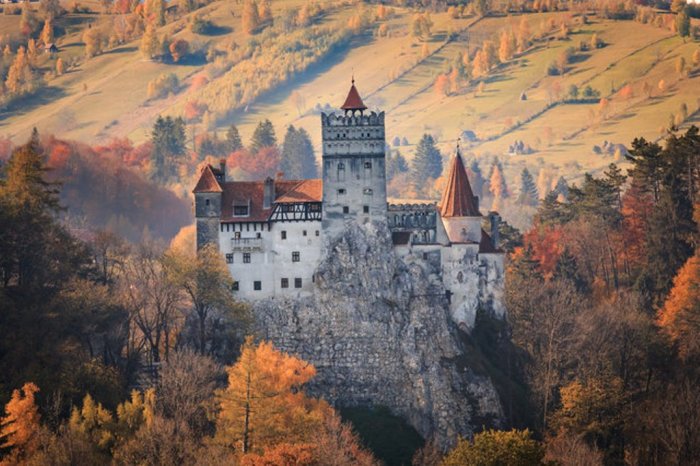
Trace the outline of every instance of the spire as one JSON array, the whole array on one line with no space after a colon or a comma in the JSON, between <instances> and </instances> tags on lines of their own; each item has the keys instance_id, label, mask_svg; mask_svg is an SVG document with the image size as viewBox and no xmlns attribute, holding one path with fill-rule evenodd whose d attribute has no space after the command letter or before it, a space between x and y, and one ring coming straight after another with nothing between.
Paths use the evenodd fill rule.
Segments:
<instances>
[{"instance_id":1,"label":"spire","mask_svg":"<svg viewBox=\"0 0 700 466\"><path fill-rule=\"evenodd\" d=\"M478 200L473 194L459 149L458 143L456 154L452 161L445 190L439 207L441 217L466 217L481 216L478 207Z\"/></svg>"},{"instance_id":2,"label":"spire","mask_svg":"<svg viewBox=\"0 0 700 466\"><path fill-rule=\"evenodd\" d=\"M207 165L202 171L200 178L195 188L194 187L193 193L219 193L223 192L223 191L212 170L211 166Z\"/></svg>"},{"instance_id":3,"label":"spire","mask_svg":"<svg viewBox=\"0 0 700 466\"><path fill-rule=\"evenodd\" d=\"M342 110L349 111L353 111L358 110L362 111L367 109L362 100L355 86L354 74L351 81L351 87L347 96L345 102L341 107Z\"/></svg>"}]
</instances>

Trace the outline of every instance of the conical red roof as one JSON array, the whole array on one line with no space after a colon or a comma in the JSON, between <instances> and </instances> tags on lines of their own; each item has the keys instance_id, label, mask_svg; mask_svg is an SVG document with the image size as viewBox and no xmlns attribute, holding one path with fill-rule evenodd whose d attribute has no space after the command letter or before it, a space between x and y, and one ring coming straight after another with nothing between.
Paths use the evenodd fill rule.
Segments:
<instances>
[{"instance_id":1,"label":"conical red roof","mask_svg":"<svg viewBox=\"0 0 700 466\"><path fill-rule=\"evenodd\" d=\"M458 150L453 160L448 177L447 183L440 205L440 211L441 217L462 217L481 216L474 197L460 153Z\"/></svg>"},{"instance_id":2,"label":"conical red roof","mask_svg":"<svg viewBox=\"0 0 700 466\"><path fill-rule=\"evenodd\" d=\"M354 80L353 78L351 87L344 103L341 108L343 110L366 110L367 108L364 104L354 84Z\"/></svg>"},{"instance_id":3,"label":"conical red roof","mask_svg":"<svg viewBox=\"0 0 700 466\"><path fill-rule=\"evenodd\" d=\"M193 193L215 193L223 191L214 174L210 165L207 165L202 171L200 178L196 186L193 191Z\"/></svg>"}]
</instances>

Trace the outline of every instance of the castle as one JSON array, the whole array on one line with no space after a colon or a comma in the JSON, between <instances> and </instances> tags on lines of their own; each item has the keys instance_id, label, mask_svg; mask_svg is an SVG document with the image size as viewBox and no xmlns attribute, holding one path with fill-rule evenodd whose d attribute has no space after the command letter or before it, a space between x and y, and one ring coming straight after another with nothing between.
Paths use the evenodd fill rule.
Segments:
<instances>
[{"instance_id":1,"label":"castle","mask_svg":"<svg viewBox=\"0 0 700 466\"><path fill-rule=\"evenodd\" d=\"M477 197L473 195L459 148L451 161L446 187L440 202L389 203L387 199L385 156L385 113L368 112L353 82L340 114L321 114L322 132L322 179L290 180L268 178L263 181L238 181L227 179L225 164L205 167L194 190L197 248L210 244L216 245L224 256L234 281L234 291L239 298L252 302L267 299L290 299L310 296L314 291L315 269L322 257L324 248L342 233L349 223L378 223L388 228L395 253L408 264L416 264L426 270L431 281L441 282L455 323L468 329L472 327L478 308L486 309L501 318L505 312L502 300L504 277L504 253L497 248L499 216L490 212L490 235L483 230Z\"/></svg>"}]
</instances>

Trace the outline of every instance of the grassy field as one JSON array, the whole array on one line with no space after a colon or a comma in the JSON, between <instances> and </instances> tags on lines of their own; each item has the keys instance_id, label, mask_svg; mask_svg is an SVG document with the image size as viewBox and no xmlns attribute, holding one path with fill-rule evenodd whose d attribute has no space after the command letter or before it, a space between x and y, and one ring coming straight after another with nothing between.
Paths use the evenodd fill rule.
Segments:
<instances>
[{"instance_id":1,"label":"grassy field","mask_svg":"<svg viewBox=\"0 0 700 466\"><path fill-rule=\"evenodd\" d=\"M689 40L684 41L664 29L629 21L610 21L591 16L588 24L581 24L567 12L525 15L531 30L537 31L542 23L567 21L573 25L566 41L551 35L500 67L486 79L480 92L473 85L452 96L439 95L432 86L437 75L446 70L459 52L474 51L484 39L496 40L502 30L519 27L521 16L451 19L446 13L433 15L432 37L426 43L410 36L412 10L400 9L386 21L389 37L376 37L376 22L311 66L263 94L245 108L219 123L218 132L222 135L227 125L235 122L246 142L260 119L270 118L281 138L289 123L306 128L318 149L320 145L320 124L314 106L341 105L353 74L368 106L387 111L387 139L406 138L409 144L399 149L410 159L414 145L425 131L436 135L445 154L451 152L461 131L473 130L481 140L466 147L473 156L487 161L496 156L505 162L507 178L515 180L522 167L545 168L554 176L564 175L573 180L586 171L597 172L609 164L613 157L594 154L593 147L606 141L628 145L634 137L659 138L685 102L692 122L699 104L700 77L697 68L682 75L675 70L680 55L692 69L692 55L700 45ZM34 126L68 137L98 144L124 135L138 143L147 139L154 119L160 114L180 114L190 96L187 90L193 76L203 72L205 63L166 64L142 59L136 40L89 60L81 60L63 76L50 81L48 89L11 111L0 115L0 132L21 142ZM219 35L197 36L186 28L187 16L164 27L159 33L186 40L200 48L230 43L245 44L248 38L241 30L238 6L218 0L199 12L219 26ZM565 49L589 42L594 33L607 44L601 48L577 53L563 76L547 76L547 68ZM595 88L609 103L603 113L598 103L563 103L547 107L563 96L571 85ZM157 100L147 99L147 83L163 73L175 73L182 84L179 93ZM77 25L59 39L63 59L82 56L84 51ZM344 26L358 8L345 5L333 7L316 23L332 27ZM535 151L528 155L508 155L508 146L520 139ZM14 28L19 16L0 16L0 28ZM95 14L72 17L70 25L100 20ZM272 2L277 10L303 4L302 0ZM619 93L627 84L633 92ZM658 88L659 80L666 82L663 91Z\"/></svg>"}]
</instances>

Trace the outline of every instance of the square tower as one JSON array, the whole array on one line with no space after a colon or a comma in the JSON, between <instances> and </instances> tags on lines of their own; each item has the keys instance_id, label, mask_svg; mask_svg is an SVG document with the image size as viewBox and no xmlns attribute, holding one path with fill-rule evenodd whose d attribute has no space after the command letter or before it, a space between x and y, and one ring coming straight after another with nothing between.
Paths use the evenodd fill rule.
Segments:
<instances>
[{"instance_id":1,"label":"square tower","mask_svg":"<svg viewBox=\"0 0 700 466\"><path fill-rule=\"evenodd\" d=\"M386 222L387 202L386 192L385 139L384 112L363 114L367 108L360 97L353 80L351 89L342 108L343 114L322 114L323 211L322 222L324 232L332 238L341 232L346 221L353 220L362 223L373 221Z\"/></svg>"}]
</instances>

